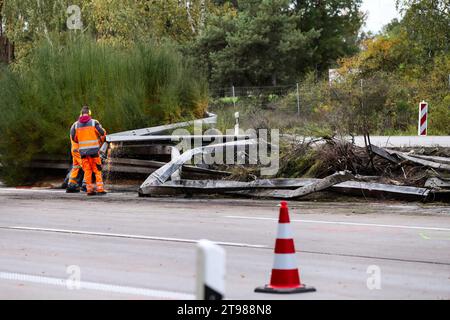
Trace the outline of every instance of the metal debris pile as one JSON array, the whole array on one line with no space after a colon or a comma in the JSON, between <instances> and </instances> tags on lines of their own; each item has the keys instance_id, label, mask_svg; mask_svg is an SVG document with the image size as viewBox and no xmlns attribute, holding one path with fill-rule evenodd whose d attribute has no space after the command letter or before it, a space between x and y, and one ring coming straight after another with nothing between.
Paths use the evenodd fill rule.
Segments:
<instances>
[{"instance_id":1,"label":"metal debris pile","mask_svg":"<svg viewBox=\"0 0 450 320\"><path fill-rule=\"evenodd\" d=\"M422 187L428 186L427 180L436 178L445 180L449 177L450 169L450 150L443 148L407 148L387 149L368 144L364 147L360 147L343 138L324 138L305 142L289 144L285 149L294 151L286 152L282 157L281 162L280 175L286 177L295 177L305 175L321 178L337 171L347 170L360 177L360 179L395 185Z\"/></svg>"},{"instance_id":2,"label":"metal debris pile","mask_svg":"<svg viewBox=\"0 0 450 320\"><path fill-rule=\"evenodd\" d=\"M286 145L281 149L288 150L281 157L281 167L277 176L271 179L255 176L255 166L248 166L247 175L245 165L230 171L231 176L218 179L181 179L181 172L189 167L184 164L198 153L210 152L224 145L207 146L185 152L152 173L139 188L139 195L144 196L186 194L184 195L205 194L217 194L258 198L299 199L318 192L325 191L356 196L419 201L448 201L450 197L450 180L448 174L450 170L450 158L441 149L429 150L411 150L407 152L380 148L370 144L364 148L358 147L347 141L334 138L322 138ZM249 145L258 142L248 139L230 143ZM313 177L302 178L306 175L313 175ZM431 153L439 155L425 155Z\"/></svg>"},{"instance_id":3,"label":"metal debris pile","mask_svg":"<svg viewBox=\"0 0 450 320\"><path fill-rule=\"evenodd\" d=\"M426 148L390 149L377 147L368 141L363 148L358 146L347 138L339 138L333 137L292 139L286 135L281 138L278 145L268 145L280 151L279 169L276 175L267 177L259 175L261 166L258 162L249 164L249 148L259 148L262 138L241 134L236 129L233 134L223 135L213 129L208 130L209 134L193 134L186 130L181 134L176 134L175 130L192 126L194 121L178 123L111 134L106 137L109 145L105 169L109 176L117 175L133 181L144 181L137 190L140 196L173 195L177 194L192 195L216 194L237 197L288 199L308 199L313 193L315 197L331 194L334 198L337 194L385 199L390 198L402 200L425 201L450 201L450 150L445 148ZM246 161L231 165L209 165L192 161L195 157L227 152L231 149L235 158L242 157ZM32 162L33 167L66 170L70 167L66 159L43 159ZM204 125L214 127L217 122L217 115L208 113L206 117L195 121ZM196 142L194 146L180 151L180 141Z\"/></svg>"}]
</instances>

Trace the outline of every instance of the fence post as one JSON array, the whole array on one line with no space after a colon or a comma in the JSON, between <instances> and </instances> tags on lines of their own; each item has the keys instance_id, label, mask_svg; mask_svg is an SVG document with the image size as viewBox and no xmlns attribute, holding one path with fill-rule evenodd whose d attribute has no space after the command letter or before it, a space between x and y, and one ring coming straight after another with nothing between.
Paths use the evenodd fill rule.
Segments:
<instances>
[{"instance_id":1,"label":"fence post","mask_svg":"<svg viewBox=\"0 0 450 320\"><path fill-rule=\"evenodd\" d=\"M299 85L300 84L296 83L296 87L297 103L297 111L299 117L300 115L300 102L299 89Z\"/></svg>"}]
</instances>

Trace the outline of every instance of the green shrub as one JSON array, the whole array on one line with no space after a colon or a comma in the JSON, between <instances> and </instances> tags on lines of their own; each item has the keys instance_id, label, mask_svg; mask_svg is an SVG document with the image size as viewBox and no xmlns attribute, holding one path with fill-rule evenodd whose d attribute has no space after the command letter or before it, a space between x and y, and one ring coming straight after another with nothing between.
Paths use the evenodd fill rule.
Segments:
<instances>
[{"instance_id":1,"label":"green shrub","mask_svg":"<svg viewBox=\"0 0 450 320\"><path fill-rule=\"evenodd\" d=\"M83 103L90 105L93 112L93 117L99 120L109 133L144 127L203 116L208 102L207 83L182 57L172 45L166 44L155 45L151 42L137 44L129 48L121 48L99 43L88 37L82 36L68 40L65 44L57 41L40 43L20 66L3 68L0 78L0 103L2 111L0 117L0 162L5 168L2 176L7 183L16 183L30 177L30 172L24 171L23 167L35 158L43 154L50 156L69 155L69 128L76 119Z\"/></svg>"},{"instance_id":2,"label":"green shrub","mask_svg":"<svg viewBox=\"0 0 450 320\"><path fill-rule=\"evenodd\" d=\"M431 135L450 135L450 95L447 95L442 101L435 104L430 104L429 108L430 116L429 131Z\"/></svg>"}]
</instances>

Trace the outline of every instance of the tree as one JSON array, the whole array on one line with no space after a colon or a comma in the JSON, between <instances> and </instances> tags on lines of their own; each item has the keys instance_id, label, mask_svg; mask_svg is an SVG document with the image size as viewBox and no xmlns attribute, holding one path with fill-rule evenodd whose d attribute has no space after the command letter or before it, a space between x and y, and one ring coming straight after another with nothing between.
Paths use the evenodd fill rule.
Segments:
<instances>
[{"instance_id":1,"label":"tree","mask_svg":"<svg viewBox=\"0 0 450 320\"><path fill-rule=\"evenodd\" d=\"M450 115L448 87L448 76L450 72L450 57L448 49L450 18L448 14L449 6L444 6L447 1L415 0L409 0L399 3L404 14L402 21L394 20L386 26L381 34L364 41L361 52L356 55L340 60L340 71L344 84L355 87L362 81L366 84L365 91L370 90L376 93L373 97L377 98L372 108L375 112L374 116L380 119L390 119L390 124L384 123L383 128L413 132L417 131L417 104L424 99L430 103L430 134L449 134L450 122Z\"/></svg>"},{"instance_id":2,"label":"tree","mask_svg":"<svg viewBox=\"0 0 450 320\"><path fill-rule=\"evenodd\" d=\"M1 13L4 17L5 33L9 40L15 44L15 49L16 58L19 59L27 55L32 46L32 43L40 39L45 38L50 42L50 34L54 32L59 32L64 28L64 24L66 20L66 12L67 6L64 0L46 1L18 0L16 1L5 1L1 9Z\"/></svg>"},{"instance_id":3,"label":"tree","mask_svg":"<svg viewBox=\"0 0 450 320\"><path fill-rule=\"evenodd\" d=\"M397 0L397 5L404 15L401 24L406 32L408 37L411 42L415 42L423 48L425 54L425 58L431 60L434 56L444 52L449 53L450 37L450 4L448 0Z\"/></svg>"},{"instance_id":4,"label":"tree","mask_svg":"<svg viewBox=\"0 0 450 320\"><path fill-rule=\"evenodd\" d=\"M222 16L211 17L203 35L197 38L196 51L207 63L212 83L226 85L275 85L294 80L300 68L304 69L311 60L314 53L313 40L318 36L318 32L314 30L303 32L298 28L297 21L301 18L298 14L290 9L290 3L286 0L265 0L261 1L248 0L239 2L239 10L230 12Z\"/></svg>"},{"instance_id":5,"label":"tree","mask_svg":"<svg viewBox=\"0 0 450 320\"><path fill-rule=\"evenodd\" d=\"M98 0L94 1L90 0L85 2L82 8L83 12L84 22L88 31L94 34L99 41L108 42L114 44L128 45L141 38L155 35L155 21L149 18L146 9L146 4L144 1L126 0Z\"/></svg>"},{"instance_id":6,"label":"tree","mask_svg":"<svg viewBox=\"0 0 450 320\"><path fill-rule=\"evenodd\" d=\"M333 66L339 58L352 55L358 52L358 33L364 21L364 16L360 11L362 0L291 0L291 5L299 15L298 25L299 29L305 32L312 30L316 30L320 31L320 36L314 39L314 45L317 49L314 54L312 63L316 71L320 73L327 73L330 66Z\"/></svg>"},{"instance_id":7,"label":"tree","mask_svg":"<svg viewBox=\"0 0 450 320\"><path fill-rule=\"evenodd\" d=\"M320 73L328 73L328 68L336 63L336 59L356 53L358 49L358 32L365 17L359 11L361 0L332 0L328 1L316 0L299 1L287 0L241 0L239 1L214 1L218 5L230 4L234 10L224 15L210 17L204 34L197 39L195 54L201 57L201 64L206 65L212 82L216 85L243 84L260 85L276 84L294 81L311 69Z\"/></svg>"},{"instance_id":8,"label":"tree","mask_svg":"<svg viewBox=\"0 0 450 320\"><path fill-rule=\"evenodd\" d=\"M0 0L0 62L10 63L14 58L14 47L13 43L11 43L4 33L4 26L6 22L3 15L2 14L4 5L4 1Z\"/></svg>"},{"instance_id":9,"label":"tree","mask_svg":"<svg viewBox=\"0 0 450 320\"><path fill-rule=\"evenodd\" d=\"M230 5L217 5L213 0L168 0L164 1L156 0L58 0L50 1L28 0L6 1L0 12L5 19L7 37L17 44L19 59L27 54L36 42L43 38L49 40L56 34L63 38L73 33L87 32L93 34L97 40L114 44L129 46L137 40L153 38L158 39L169 38L183 44L194 40L204 29L208 15L217 15L223 10L227 11ZM69 5L77 5L80 9L80 17L84 28L76 31L68 30L67 23L73 13L67 12Z\"/></svg>"},{"instance_id":10,"label":"tree","mask_svg":"<svg viewBox=\"0 0 450 320\"><path fill-rule=\"evenodd\" d=\"M154 33L157 38L161 38L168 37L180 43L186 43L192 41L201 34L205 27L208 15L219 15L223 11L228 11L229 5L225 3L218 3L212 0L170 0L166 1L154 0L144 0L145 14L148 20L153 21Z\"/></svg>"}]
</instances>

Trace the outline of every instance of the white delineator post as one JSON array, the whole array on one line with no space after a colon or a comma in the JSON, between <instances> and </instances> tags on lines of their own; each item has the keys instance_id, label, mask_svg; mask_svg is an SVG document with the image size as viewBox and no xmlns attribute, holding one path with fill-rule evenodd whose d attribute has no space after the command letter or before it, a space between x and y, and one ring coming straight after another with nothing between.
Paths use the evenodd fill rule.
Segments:
<instances>
[{"instance_id":1,"label":"white delineator post","mask_svg":"<svg viewBox=\"0 0 450 320\"><path fill-rule=\"evenodd\" d=\"M419 105L419 114L418 131L418 135L421 136L427 136L427 132L428 112L428 103L424 101L422 101Z\"/></svg>"},{"instance_id":2,"label":"white delineator post","mask_svg":"<svg viewBox=\"0 0 450 320\"><path fill-rule=\"evenodd\" d=\"M196 293L197 300L221 300L224 298L225 286L225 250L211 241L205 240L200 240L197 245L197 270Z\"/></svg>"},{"instance_id":3,"label":"white delineator post","mask_svg":"<svg viewBox=\"0 0 450 320\"><path fill-rule=\"evenodd\" d=\"M234 108L236 108L236 101L235 92L235 88L233 84L232 89L233 103Z\"/></svg>"},{"instance_id":4,"label":"white delineator post","mask_svg":"<svg viewBox=\"0 0 450 320\"><path fill-rule=\"evenodd\" d=\"M235 125L234 129L235 135L239 135L239 112L235 112L234 117L235 115Z\"/></svg>"}]
</instances>

